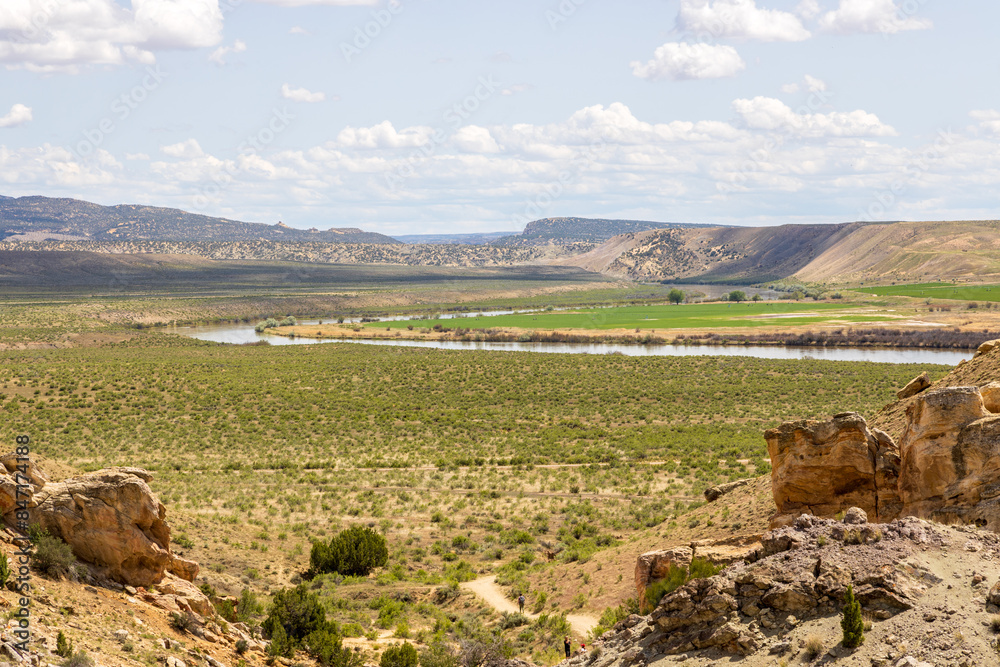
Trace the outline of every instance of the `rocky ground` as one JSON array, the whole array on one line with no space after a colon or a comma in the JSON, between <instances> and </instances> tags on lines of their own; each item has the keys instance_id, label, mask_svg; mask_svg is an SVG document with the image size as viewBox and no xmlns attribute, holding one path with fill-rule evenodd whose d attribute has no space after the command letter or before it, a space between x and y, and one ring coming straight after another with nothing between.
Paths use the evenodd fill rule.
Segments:
<instances>
[{"instance_id":1,"label":"rocky ground","mask_svg":"<svg viewBox=\"0 0 1000 667\"><path fill-rule=\"evenodd\" d=\"M1000 600L997 565L1000 560L1000 535L970 527L948 527L909 517L886 524L868 524L863 512L854 509L841 521L803 515L794 524L765 534L754 563L738 562L710 579L695 580L666 596L648 617L631 616L604 635L586 656L576 656L567 664L599 667L685 663L689 665L739 664L749 667L768 665L914 665L925 662L936 667L958 667L996 663L998 640L992 628ZM847 585L852 585L866 620L866 641L853 651L841 646L840 610Z\"/></svg>"}]
</instances>

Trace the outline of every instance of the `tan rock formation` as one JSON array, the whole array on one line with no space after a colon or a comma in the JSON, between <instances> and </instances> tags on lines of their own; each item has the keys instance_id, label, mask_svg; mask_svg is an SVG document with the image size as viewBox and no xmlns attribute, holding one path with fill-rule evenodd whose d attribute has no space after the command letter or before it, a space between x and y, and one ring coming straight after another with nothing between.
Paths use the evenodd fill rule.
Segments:
<instances>
[{"instance_id":1,"label":"tan rock formation","mask_svg":"<svg viewBox=\"0 0 1000 667\"><path fill-rule=\"evenodd\" d=\"M924 373L910 381L904 388L897 392L897 398L900 400L914 396L930 387L932 385L928 372Z\"/></svg>"},{"instance_id":2,"label":"tan rock formation","mask_svg":"<svg viewBox=\"0 0 1000 667\"><path fill-rule=\"evenodd\" d=\"M646 588L654 582L665 578L671 565L682 567L689 567L693 557L693 550L689 547L682 546L665 550L648 552L641 555L637 560L634 573L636 590L640 600L645 598Z\"/></svg>"},{"instance_id":3,"label":"tan rock formation","mask_svg":"<svg viewBox=\"0 0 1000 667\"><path fill-rule=\"evenodd\" d=\"M994 340L987 341L981 344L978 348L973 358L975 358L988 353L1000 346L1000 339L992 339Z\"/></svg>"},{"instance_id":4,"label":"tan rock formation","mask_svg":"<svg viewBox=\"0 0 1000 667\"><path fill-rule=\"evenodd\" d=\"M166 510L146 483L153 477L143 469L122 467L107 469L55 483L47 483L44 474L36 468L27 476L35 482L29 502L29 524L37 524L69 544L77 558L102 568L107 575L123 583L135 586L148 586L162 581L168 568L182 577L192 579L197 575L198 563L174 557L169 548L169 528L164 520ZM14 523L13 512L7 512L4 517L10 524Z\"/></svg>"},{"instance_id":5,"label":"tan rock formation","mask_svg":"<svg viewBox=\"0 0 1000 667\"><path fill-rule=\"evenodd\" d=\"M863 417L856 413L841 413L829 421L806 420L786 423L765 433L772 466L772 492L779 512L772 521L772 527L791 524L800 514L808 513L820 516L830 516L854 506L861 508L876 521L889 521L897 516L901 504L896 491L899 460L898 451L888 434L869 429Z\"/></svg>"},{"instance_id":6,"label":"tan rock formation","mask_svg":"<svg viewBox=\"0 0 1000 667\"><path fill-rule=\"evenodd\" d=\"M17 500L17 486L19 481L29 487L21 491L31 494L44 486L49 480L33 460L24 463L25 471L19 474L23 476L19 479L18 467L19 463L17 455L12 452L0 457L0 499L0 513L5 513L15 507Z\"/></svg>"},{"instance_id":7,"label":"tan rock formation","mask_svg":"<svg viewBox=\"0 0 1000 667\"><path fill-rule=\"evenodd\" d=\"M994 415L986 409L980 389L973 387L953 387L930 391L918 398L907 410L908 423L900 444L902 459L899 483L899 489L905 515L936 520L945 523L972 523L995 530L1000 529L1000 415Z\"/></svg>"}]
</instances>

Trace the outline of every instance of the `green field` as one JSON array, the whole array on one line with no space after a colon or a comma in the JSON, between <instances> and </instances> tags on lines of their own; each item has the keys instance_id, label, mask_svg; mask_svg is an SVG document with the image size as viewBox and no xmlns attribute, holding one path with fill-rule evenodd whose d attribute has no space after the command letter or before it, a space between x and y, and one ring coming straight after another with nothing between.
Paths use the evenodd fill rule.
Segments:
<instances>
[{"instance_id":1,"label":"green field","mask_svg":"<svg viewBox=\"0 0 1000 667\"><path fill-rule=\"evenodd\" d=\"M858 288L854 291L880 296L903 296L921 298L946 299L973 301L1000 302L1000 285L958 285L940 282L919 284L869 287Z\"/></svg>"},{"instance_id":2,"label":"green field","mask_svg":"<svg viewBox=\"0 0 1000 667\"><path fill-rule=\"evenodd\" d=\"M511 315L479 316L473 314L456 320L442 320L443 326L479 329L504 327L543 330L566 329L638 329L642 330L786 326L818 324L829 322L879 322L893 319L885 316L863 314L837 303L801 303L768 301L762 302L627 306L566 311L549 311ZM370 323L368 327L403 329L410 327L427 327L427 321L422 319L383 323Z\"/></svg>"}]
</instances>

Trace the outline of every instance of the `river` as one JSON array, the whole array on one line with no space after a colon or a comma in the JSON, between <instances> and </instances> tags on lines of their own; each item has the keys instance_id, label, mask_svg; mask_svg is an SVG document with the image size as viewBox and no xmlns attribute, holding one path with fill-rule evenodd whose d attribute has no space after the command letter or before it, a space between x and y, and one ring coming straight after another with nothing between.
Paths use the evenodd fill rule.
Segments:
<instances>
[{"instance_id":1,"label":"river","mask_svg":"<svg viewBox=\"0 0 1000 667\"><path fill-rule=\"evenodd\" d=\"M388 339L369 340L357 339L322 339L291 338L255 332L252 324L227 324L184 327L171 327L164 330L203 340L235 344L253 343L264 340L274 345L286 345L335 343L430 348L449 350L483 350L573 354L605 354L618 353L628 356L737 356L779 359L806 359L840 361L863 361L879 363L957 365L961 360L971 358L973 351L898 348L800 347L737 345L653 345L598 343L539 343L452 341L423 341ZM318 321L299 321L301 325L316 324Z\"/></svg>"}]
</instances>

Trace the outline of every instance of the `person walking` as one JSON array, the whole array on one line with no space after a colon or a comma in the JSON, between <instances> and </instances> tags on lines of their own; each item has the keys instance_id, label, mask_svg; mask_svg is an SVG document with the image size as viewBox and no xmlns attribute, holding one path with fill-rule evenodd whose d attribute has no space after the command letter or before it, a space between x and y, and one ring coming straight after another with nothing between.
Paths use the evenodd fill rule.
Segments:
<instances>
[{"instance_id":1,"label":"person walking","mask_svg":"<svg viewBox=\"0 0 1000 667\"><path fill-rule=\"evenodd\" d=\"M521 594L520 594L518 598L519 612L523 614L524 608L524 606L526 599L523 593Z\"/></svg>"},{"instance_id":2,"label":"person walking","mask_svg":"<svg viewBox=\"0 0 1000 667\"><path fill-rule=\"evenodd\" d=\"M569 637L565 635L564 640L564 646L565 656L567 659L571 657L571 650L572 646Z\"/></svg>"}]
</instances>

